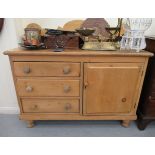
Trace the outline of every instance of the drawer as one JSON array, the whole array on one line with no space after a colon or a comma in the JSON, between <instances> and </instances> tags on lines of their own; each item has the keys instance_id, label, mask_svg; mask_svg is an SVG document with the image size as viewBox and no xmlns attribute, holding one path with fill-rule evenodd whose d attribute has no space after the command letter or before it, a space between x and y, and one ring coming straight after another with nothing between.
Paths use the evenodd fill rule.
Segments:
<instances>
[{"instance_id":1,"label":"drawer","mask_svg":"<svg viewBox=\"0 0 155 155\"><path fill-rule=\"evenodd\" d=\"M38 113L78 113L80 112L79 101L78 99L21 99L22 106L23 110L23 112L27 113L31 112Z\"/></svg>"},{"instance_id":2,"label":"drawer","mask_svg":"<svg viewBox=\"0 0 155 155\"><path fill-rule=\"evenodd\" d=\"M19 96L32 96L37 97L37 96L41 97L56 96L73 96L77 97L79 96L80 86L80 81L78 80L62 80L44 79L39 79L35 78L33 79L18 79L17 82L17 91Z\"/></svg>"},{"instance_id":3,"label":"drawer","mask_svg":"<svg viewBox=\"0 0 155 155\"><path fill-rule=\"evenodd\" d=\"M155 100L149 100L147 103L147 105L144 110L145 114L147 114L151 116L155 116Z\"/></svg>"},{"instance_id":4,"label":"drawer","mask_svg":"<svg viewBox=\"0 0 155 155\"><path fill-rule=\"evenodd\" d=\"M154 100L155 98L155 92L154 91L150 93L150 97L149 98Z\"/></svg>"},{"instance_id":5,"label":"drawer","mask_svg":"<svg viewBox=\"0 0 155 155\"><path fill-rule=\"evenodd\" d=\"M150 86L150 91L155 93L155 83L151 83L153 84Z\"/></svg>"},{"instance_id":6,"label":"drawer","mask_svg":"<svg viewBox=\"0 0 155 155\"><path fill-rule=\"evenodd\" d=\"M71 76L76 77L80 76L80 63L75 63L53 62L14 62L14 71L16 76L49 76L47 77L54 76Z\"/></svg>"}]
</instances>

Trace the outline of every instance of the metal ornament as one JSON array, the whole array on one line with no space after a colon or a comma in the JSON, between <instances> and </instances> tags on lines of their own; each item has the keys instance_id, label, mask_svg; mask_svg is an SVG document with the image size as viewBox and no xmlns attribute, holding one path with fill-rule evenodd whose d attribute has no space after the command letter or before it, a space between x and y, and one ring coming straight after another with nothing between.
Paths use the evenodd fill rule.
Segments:
<instances>
[{"instance_id":1,"label":"metal ornament","mask_svg":"<svg viewBox=\"0 0 155 155\"><path fill-rule=\"evenodd\" d=\"M108 50L116 50L120 48L118 40L119 42L120 40L120 32L121 28L122 20L121 18L118 18L118 22L117 27L108 27L110 26L104 27L104 28L106 32L107 36L106 34L105 36L100 33L99 34L99 29L96 27L91 28L87 28L83 27L84 28L76 29L76 30L80 35L80 36L84 42L82 49L87 50L97 50L101 51ZM103 26L105 25L101 25L99 26Z\"/></svg>"}]
</instances>

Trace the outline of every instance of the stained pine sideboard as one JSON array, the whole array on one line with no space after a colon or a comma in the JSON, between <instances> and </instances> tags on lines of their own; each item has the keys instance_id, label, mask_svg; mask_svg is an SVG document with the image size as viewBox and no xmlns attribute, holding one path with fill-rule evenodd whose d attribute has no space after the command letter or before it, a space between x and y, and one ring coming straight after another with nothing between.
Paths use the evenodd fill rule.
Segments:
<instances>
[{"instance_id":1,"label":"stained pine sideboard","mask_svg":"<svg viewBox=\"0 0 155 155\"><path fill-rule=\"evenodd\" d=\"M42 50L27 50L18 48L20 49L9 50L3 53L9 56L10 61L20 110L20 119L28 121L28 127L33 127L35 120L118 120L122 121L122 124L125 128L129 126L130 121L137 119L136 112L143 82L149 57L154 55L146 51L142 51L138 53L133 51L97 51L75 50L66 50L63 52L54 52L50 49Z\"/></svg>"},{"instance_id":2,"label":"stained pine sideboard","mask_svg":"<svg viewBox=\"0 0 155 155\"><path fill-rule=\"evenodd\" d=\"M138 119L137 123L138 127L140 130L144 130L148 125L149 124L153 121L155 121L155 56L154 56L149 59L148 65L144 82L140 99L137 113L138 115ZM151 52L155 54L155 36L148 36L146 39L146 49Z\"/></svg>"}]
</instances>

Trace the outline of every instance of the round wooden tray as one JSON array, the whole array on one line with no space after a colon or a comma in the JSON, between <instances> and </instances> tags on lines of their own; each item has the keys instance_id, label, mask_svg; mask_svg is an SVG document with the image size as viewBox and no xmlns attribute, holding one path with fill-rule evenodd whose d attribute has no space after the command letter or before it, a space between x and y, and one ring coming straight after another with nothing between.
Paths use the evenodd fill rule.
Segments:
<instances>
[{"instance_id":1,"label":"round wooden tray","mask_svg":"<svg viewBox=\"0 0 155 155\"><path fill-rule=\"evenodd\" d=\"M81 24L82 26L83 20L73 20L68 22L63 26L63 30L74 31L79 28L80 28Z\"/></svg>"}]
</instances>

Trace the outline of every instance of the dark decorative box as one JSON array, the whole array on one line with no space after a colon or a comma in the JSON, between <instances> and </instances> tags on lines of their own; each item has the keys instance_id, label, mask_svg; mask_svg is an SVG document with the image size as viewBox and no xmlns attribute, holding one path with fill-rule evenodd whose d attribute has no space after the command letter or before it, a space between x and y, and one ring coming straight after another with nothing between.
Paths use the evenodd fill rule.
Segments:
<instances>
[{"instance_id":1,"label":"dark decorative box","mask_svg":"<svg viewBox=\"0 0 155 155\"><path fill-rule=\"evenodd\" d=\"M50 29L50 31L49 29L44 37L44 43L46 48L49 48L54 49L60 47L64 48L65 49L79 49L79 47L80 39L78 35L73 32L70 32L58 30L54 30Z\"/></svg>"}]
</instances>

